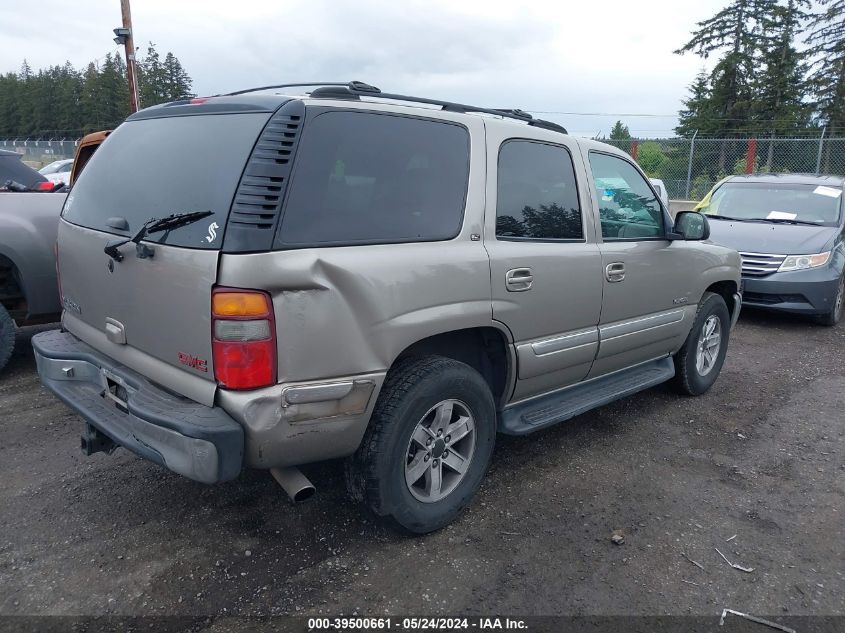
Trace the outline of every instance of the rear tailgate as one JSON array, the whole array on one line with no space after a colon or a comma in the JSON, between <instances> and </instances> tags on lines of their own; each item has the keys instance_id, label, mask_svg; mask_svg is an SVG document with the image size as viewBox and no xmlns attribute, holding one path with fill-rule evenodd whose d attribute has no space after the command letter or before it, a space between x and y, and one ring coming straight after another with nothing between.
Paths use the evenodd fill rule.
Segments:
<instances>
[{"instance_id":1,"label":"rear tailgate","mask_svg":"<svg viewBox=\"0 0 845 633\"><path fill-rule=\"evenodd\" d=\"M66 328L86 343L152 380L203 404L212 405L216 388L213 369L210 312L212 288L216 280L219 251L232 199L248 157L269 113L180 116L131 121L121 125L92 157L68 198L59 230L58 257ZM148 236L143 243L153 249L153 257L139 258L133 242L120 247L120 261L103 252L107 243L133 236L149 219L196 211L208 211L212 214L193 224Z\"/></svg>"}]
</instances>

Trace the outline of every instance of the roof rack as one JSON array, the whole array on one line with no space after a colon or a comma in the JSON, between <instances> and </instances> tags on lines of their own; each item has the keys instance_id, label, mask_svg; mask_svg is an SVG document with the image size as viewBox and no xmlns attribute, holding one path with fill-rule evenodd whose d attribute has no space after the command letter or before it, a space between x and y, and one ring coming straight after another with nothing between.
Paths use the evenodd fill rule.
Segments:
<instances>
[{"instance_id":1,"label":"roof rack","mask_svg":"<svg viewBox=\"0 0 845 633\"><path fill-rule=\"evenodd\" d=\"M445 111L467 113L484 113L525 122L529 125L566 134L567 130L559 124L546 120L534 118L531 114L519 109L493 108L487 108L452 102L405 95L382 92L379 88L359 81L349 82L312 82L281 84L264 86L228 93L222 96L232 96L272 89L313 86L318 87L310 94L314 98L352 99L359 100L361 96L439 106Z\"/></svg>"}]
</instances>

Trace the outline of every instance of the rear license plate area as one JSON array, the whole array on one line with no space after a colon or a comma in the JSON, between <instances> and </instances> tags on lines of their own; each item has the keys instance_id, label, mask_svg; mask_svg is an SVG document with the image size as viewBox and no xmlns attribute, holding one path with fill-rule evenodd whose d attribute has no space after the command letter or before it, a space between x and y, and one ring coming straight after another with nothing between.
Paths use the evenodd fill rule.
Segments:
<instances>
[{"instance_id":1,"label":"rear license plate area","mask_svg":"<svg viewBox=\"0 0 845 633\"><path fill-rule=\"evenodd\" d=\"M122 378L105 369L101 369L101 373L103 385L103 389L101 396L112 403L117 409L125 413L129 413L128 406L128 390Z\"/></svg>"}]
</instances>

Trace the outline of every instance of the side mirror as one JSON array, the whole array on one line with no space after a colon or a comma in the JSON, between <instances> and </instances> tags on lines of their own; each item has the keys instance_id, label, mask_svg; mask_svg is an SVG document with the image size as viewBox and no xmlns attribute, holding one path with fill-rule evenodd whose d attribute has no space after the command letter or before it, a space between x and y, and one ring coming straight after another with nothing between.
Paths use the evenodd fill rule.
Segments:
<instances>
[{"instance_id":1,"label":"side mirror","mask_svg":"<svg viewBox=\"0 0 845 633\"><path fill-rule=\"evenodd\" d=\"M668 236L670 240L677 240L696 241L707 240L710 236L710 230L709 223L705 215L701 213L692 211L684 211L678 213L675 219L673 230Z\"/></svg>"}]
</instances>

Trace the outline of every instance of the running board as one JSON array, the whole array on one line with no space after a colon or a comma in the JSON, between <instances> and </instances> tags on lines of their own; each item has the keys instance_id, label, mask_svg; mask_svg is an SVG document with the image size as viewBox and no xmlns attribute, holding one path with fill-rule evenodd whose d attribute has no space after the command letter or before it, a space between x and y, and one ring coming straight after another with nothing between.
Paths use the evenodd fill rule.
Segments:
<instances>
[{"instance_id":1,"label":"running board","mask_svg":"<svg viewBox=\"0 0 845 633\"><path fill-rule=\"evenodd\" d=\"M588 381L548 395L517 404L504 410L499 416L499 432L511 435L523 435L564 421L598 407L662 383L672 378L675 373L672 357L666 357Z\"/></svg>"}]
</instances>

